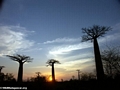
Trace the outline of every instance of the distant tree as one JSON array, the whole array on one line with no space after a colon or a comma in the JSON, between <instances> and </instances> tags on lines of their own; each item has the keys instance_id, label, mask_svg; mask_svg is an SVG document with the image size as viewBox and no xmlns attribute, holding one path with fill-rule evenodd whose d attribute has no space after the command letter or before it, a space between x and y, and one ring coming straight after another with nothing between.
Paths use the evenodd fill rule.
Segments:
<instances>
[{"instance_id":1,"label":"distant tree","mask_svg":"<svg viewBox=\"0 0 120 90\"><path fill-rule=\"evenodd\" d=\"M40 76L41 72L36 72L38 78Z\"/></svg>"},{"instance_id":2,"label":"distant tree","mask_svg":"<svg viewBox=\"0 0 120 90\"><path fill-rule=\"evenodd\" d=\"M35 80L35 78L33 77L29 77L29 79L28 77L26 81L29 82L34 82Z\"/></svg>"},{"instance_id":3,"label":"distant tree","mask_svg":"<svg viewBox=\"0 0 120 90\"><path fill-rule=\"evenodd\" d=\"M85 81L89 80L89 77L87 73L82 73L81 76L81 80Z\"/></svg>"},{"instance_id":4,"label":"distant tree","mask_svg":"<svg viewBox=\"0 0 120 90\"><path fill-rule=\"evenodd\" d=\"M3 82L4 80L4 73L0 73L0 82Z\"/></svg>"},{"instance_id":5,"label":"distant tree","mask_svg":"<svg viewBox=\"0 0 120 90\"><path fill-rule=\"evenodd\" d=\"M15 82L16 81L13 74L11 73L6 73L4 76L4 81L11 82L9 81L14 81Z\"/></svg>"},{"instance_id":6,"label":"distant tree","mask_svg":"<svg viewBox=\"0 0 120 90\"><path fill-rule=\"evenodd\" d=\"M12 73L8 73L4 74L5 73L0 73L0 82L15 82L16 81L13 74Z\"/></svg>"},{"instance_id":7,"label":"distant tree","mask_svg":"<svg viewBox=\"0 0 120 90\"><path fill-rule=\"evenodd\" d=\"M4 73L1 72L2 70L5 66L0 66L0 82L3 82L4 80Z\"/></svg>"},{"instance_id":8,"label":"distant tree","mask_svg":"<svg viewBox=\"0 0 120 90\"><path fill-rule=\"evenodd\" d=\"M27 82L36 82L41 83L46 82L46 77L42 75L38 75L42 73L38 72L36 72L37 75L34 77L27 78Z\"/></svg>"},{"instance_id":9,"label":"distant tree","mask_svg":"<svg viewBox=\"0 0 120 90\"><path fill-rule=\"evenodd\" d=\"M15 61L17 61L19 64L18 76L17 80L18 82L22 82L23 72L23 64L26 62L31 62L32 61L32 57L31 59L30 56L23 55L17 54L15 55L5 55L8 57L12 60Z\"/></svg>"},{"instance_id":10,"label":"distant tree","mask_svg":"<svg viewBox=\"0 0 120 90\"><path fill-rule=\"evenodd\" d=\"M1 70L6 67L4 66L0 66L0 72L1 74Z\"/></svg>"},{"instance_id":11,"label":"distant tree","mask_svg":"<svg viewBox=\"0 0 120 90\"><path fill-rule=\"evenodd\" d=\"M78 80L80 80L80 70L76 70L78 73Z\"/></svg>"},{"instance_id":12,"label":"distant tree","mask_svg":"<svg viewBox=\"0 0 120 90\"><path fill-rule=\"evenodd\" d=\"M72 79L73 80L75 80L75 76L73 74Z\"/></svg>"},{"instance_id":13,"label":"distant tree","mask_svg":"<svg viewBox=\"0 0 120 90\"><path fill-rule=\"evenodd\" d=\"M41 74L41 72L36 72L37 76L35 78L35 82L45 82L45 78L39 74Z\"/></svg>"},{"instance_id":14,"label":"distant tree","mask_svg":"<svg viewBox=\"0 0 120 90\"><path fill-rule=\"evenodd\" d=\"M52 81L55 82L55 73L54 68L54 64L59 64L61 63L57 60L51 59L46 62L47 64L47 66L51 66L52 68Z\"/></svg>"},{"instance_id":15,"label":"distant tree","mask_svg":"<svg viewBox=\"0 0 120 90\"><path fill-rule=\"evenodd\" d=\"M103 65L102 64L100 52L99 47L97 40L97 38L102 37L105 33L106 35L107 30L108 31L112 29L109 27L101 26L97 25L93 25L93 27L87 28L82 28L82 31L85 35L82 36L82 42L91 40L92 42L93 40L94 49L95 61L96 65L97 79L99 80L103 80L104 76Z\"/></svg>"},{"instance_id":16,"label":"distant tree","mask_svg":"<svg viewBox=\"0 0 120 90\"><path fill-rule=\"evenodd\" d=\"M95 80L96 78L96 76L92 73L81 73L81 80L86 81L91 80Z\"/></svg>"},{"instance_id":17,"label":"distant tree","mask_svg":"<svg viewBox=\"0 0 120 90\"><path fill-rule=\"evenodd\" d=\"M43 82L41 83L46 82L46 77L44 76L38 76L34 78L34 82Z\"/></svg>"},{"instance_id":18,"label":"distant tree","mask_svg":"<svg viewBox=\"0 0 120 90\"><path fill-rule=\"evenodd\" d=\"M120 47L106 47L108 48L101 53L101 57L103 62L105 72L107 75L107 76L112 78L116 75L119 74L120 76Z\"/></svg>"}]
</instances>

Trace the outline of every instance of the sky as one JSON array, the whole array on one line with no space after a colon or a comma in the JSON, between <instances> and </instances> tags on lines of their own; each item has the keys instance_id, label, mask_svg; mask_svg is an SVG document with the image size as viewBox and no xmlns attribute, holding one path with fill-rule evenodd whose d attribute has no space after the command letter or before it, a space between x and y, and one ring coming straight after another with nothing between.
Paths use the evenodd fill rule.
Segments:
<instances>
[{"instance_id":1,"label":"sky","mask_svg":"<svg viewBox=\"0 0 120 90\"><path fill-rule=\"evenodd\" d=\"M69 80L74 75L77 80L77 72L78 68L81 72L93 72L95 69L94 55L93 48L93 43L89 41L87 42L81 42L81 38L83 34L82 32L82 28L88 28L94 25L107 26L111 26L112 30L108 32L105 36L98 39L99 46L101 51L105 49L107 45L115 46L120 45L120 8L120 0L5 0L2 8L0 11L0 65L5 67L1 72L8 73L13 73L14 76L17 77L18 69L18 63L9 59L9 58L4 55L11 55L18 54L30 56L34 60L30 63L24 64L24 71L23 75L24 79L26 78L36 76L35 72L41 72L41 75L47 76L51 75L51 67L46 67L46 62L50 59L54 59L59 60L61 64L55 64L55 68L56 80Z\"/></svg>"}]
</instances>

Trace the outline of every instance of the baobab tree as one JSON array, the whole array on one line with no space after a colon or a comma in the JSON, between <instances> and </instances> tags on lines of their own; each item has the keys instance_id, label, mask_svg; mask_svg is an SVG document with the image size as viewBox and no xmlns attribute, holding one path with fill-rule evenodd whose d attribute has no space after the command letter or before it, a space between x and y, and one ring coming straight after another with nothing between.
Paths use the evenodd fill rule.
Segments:
<instances>
[{"instance_id":1,"label":"baobab tree","mask_svg":"<svg viewBox=\"0 0 120 90\"><path fill-rule=\"evenodd\" d=\"M80 80L80 70L76 70L78 73L78 80Z\"/></svg>"},{"instance_id":2,"label":"baobab tree","mask_svg":"<svg viewBox=\"0 0 120 90\"><path fill-rule=\"evenodd\" d=\"M55 82L55 73L54 68L54 64L59 64L61 63L57 60L51 59L46 62L47 64L47 66L51 66L52 68L52 81Z\"/></svg>"},{"instance_id":3,"label":"baobab tree","mask_svg":"<svg viewBox=\"0 0 120 90\"><path fill-rule=\"evenodd\" d=\"M36 72L38 78L39 77L40 77L41 72Z\"/></svg>"},{"instance_id":4,"label":"baobab tree","mask_svg":"<svg viewBox=\"0 0 120 90\"><path fill-rule=\"evenodd\" d=\"M0 66L0 72L1 74L1 70L6 67L4 66Z\"/></svg>"},{"instance_id":5,"label":"baobab tree","mask_svg":"<svg viewBox=\"0 0 120 90\"><path fill-rule=\"evenodd\" d=\"M12 60L15 61L17 61L19 64L18 76L17 80L18 82L22 82L23 72L23 64L26 62L31 62L32 60L33 59L29 57L31 56L22 55L17 54L15 55L5 55L8 57Z\"/></svg>"},{"instance_id":6,"label":"baobab tree","mask_svg":"<svg viewBox=\"0 0 120 90\"><path fill-rule=\"evenodd\" d=\"M86 28L82 28L82 33L84 33L84 35L82 37L82 42L91 40L93 42L94 50L95 59L96 69L97 79L99 80L103 80L104 76L103 65L102 64L100 52L98 43L97 38L102 37L105 33L106 35L107 30L108 31L112 29L110 27L95 25L92 26L94 27Z\"/></svg>"}]
</instances>

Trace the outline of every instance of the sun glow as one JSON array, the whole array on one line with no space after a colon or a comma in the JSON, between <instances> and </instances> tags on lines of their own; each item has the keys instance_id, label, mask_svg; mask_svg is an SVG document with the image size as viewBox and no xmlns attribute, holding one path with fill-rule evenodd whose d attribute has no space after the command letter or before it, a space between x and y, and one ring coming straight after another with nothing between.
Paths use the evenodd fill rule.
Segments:
<instances>
[{"instance_id":1,"label":"sun glow","mask_svg":"<svg viewBox=\"0 0 120 90\"><path fill-rule=\"evenodd\" d=\"M52 77L50 75L49 80L50 81L52 81Z\"/></svg>"}]
</instances>

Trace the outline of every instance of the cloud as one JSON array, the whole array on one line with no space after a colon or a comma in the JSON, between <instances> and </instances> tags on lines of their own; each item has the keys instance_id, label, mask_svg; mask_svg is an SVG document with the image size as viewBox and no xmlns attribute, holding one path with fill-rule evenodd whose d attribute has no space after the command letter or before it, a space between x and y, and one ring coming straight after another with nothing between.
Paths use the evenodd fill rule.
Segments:
<instances>
[{"instance_id":1,"label":"cloud","mask_svg":"<svg viewBox=\"0 0 120 90\"><path fill-rule=\"evenodd\" d=\"M99 40L100 43L103 43L107 41L110 42L111 41L118 40L120 37L120 33L114 33L110 35L108 35L104 37Z\"/></svg>"},{"instance_id":2,"label":"cloud","mask_svg":"<svg viewBox=\"0 0 120 90\"><path fill-rule=\"evenodd\" d=\"M88 58L85 59L80 60L74 61L76 60L71 61L63 62L65 63L58 64L54 67L59 68L63 67L61 68L64 69L67 71L74 71L78 69L84 70L83 69L94 64L93 60ZM92 68L91 67L91 69L92 69Z\"/></svg>"},{"instance_id":3,"label":"cloud","mask_svg":"<svg viewBox=\"0 0 120 90\"><path fill-rule=\"evenodd\" d=\"M88 62L92 59L93 61L93 55L88 51L86 51L86 49L89 50L86 48L90 48L93 47L92 43L86 42L80 42L82 43L76 42L76 44L65 44L63 45L62 43L58 45L60 46L54 44L54 45L48 52L48 58L53 58L58 60L62 63L59 65L54 66L57 68L61 68L61 67L67 71L72 71L76 70L80 68L82 69L86 68L86 67L91 65L91 63L85 64L83 63Z\"/></svg>"},{"instance_id":4,"label":"cloud","mask_svg":"<svg viewBox=\"0 0 120 90\"><path fill-rule=\"evenodd\" d=\"M82 42L84 43L80 43L71 45L65 45L57 46L53 48L49 51L49 54L55 55L58 54L64 54L74 50L83 49L90 47L92 47L92 44L90 43Z\"/></svg>"},{"instance_id":5,"label":"cloud","mask_svg":"<svg viewBox=\"0 0 120 90\"><path fill-rule=\"evenodd\" d=\"M38 47L36 48L33 47L33 48L21 50L21 52L28 52L39 51L43 49Z\"/></svg>"},{"instance_id":6,"label":"cloud","mask_svg":"<svg viewBox=\"0 0 120 90\"><path fill-rule=\"evenodd\" d=\"M21 50L27 49L28 48L34 45L34 41L31 41L27 39L26 40L27 34L29 31L27 31L24 27L16 26L0 26L0 43L1 41L0 46L0 56L1 56L9 54L13 54L18 51Z\"/></svg>"},{"instance_id":7,"label":"cloud","mask_svg":"<svg viewBox=\"0 0 120 90\"><path fill-rule=\"evenodd\" d=\"M54 40L44 42L43 44L47 44L58 43L69 43L78 42L79 41L80 43L81 38L69 38L63 37L65 38L58 38Z\"/></svg>"},{"instance_id":8,"label":"cloud","mask_svg":"<svg viewBox=\"0 0 120 90\"><path fill-rule=\"evenodd\" d=\"M117 30L117 32L120 32L119 30L120 28L120 23L115 24L117 25L112 26L112 28L113 30Z\"/></svg>"},{"instance_id":9,"label":"cloud","mask_svg":"<svg viewBox=\"0 0 120 90\"><path fill-rule=\"evenodd\" d=\"M117 43L120 37L120 23L119 23L117 24L113 26L112 25L112 30L107 33L109 34L107 34L103 37L101 37L98 41L101 43L99 44L109 42L111 43L112 42L116 42L117 40Z\"/></svg>"}]
</instances>

